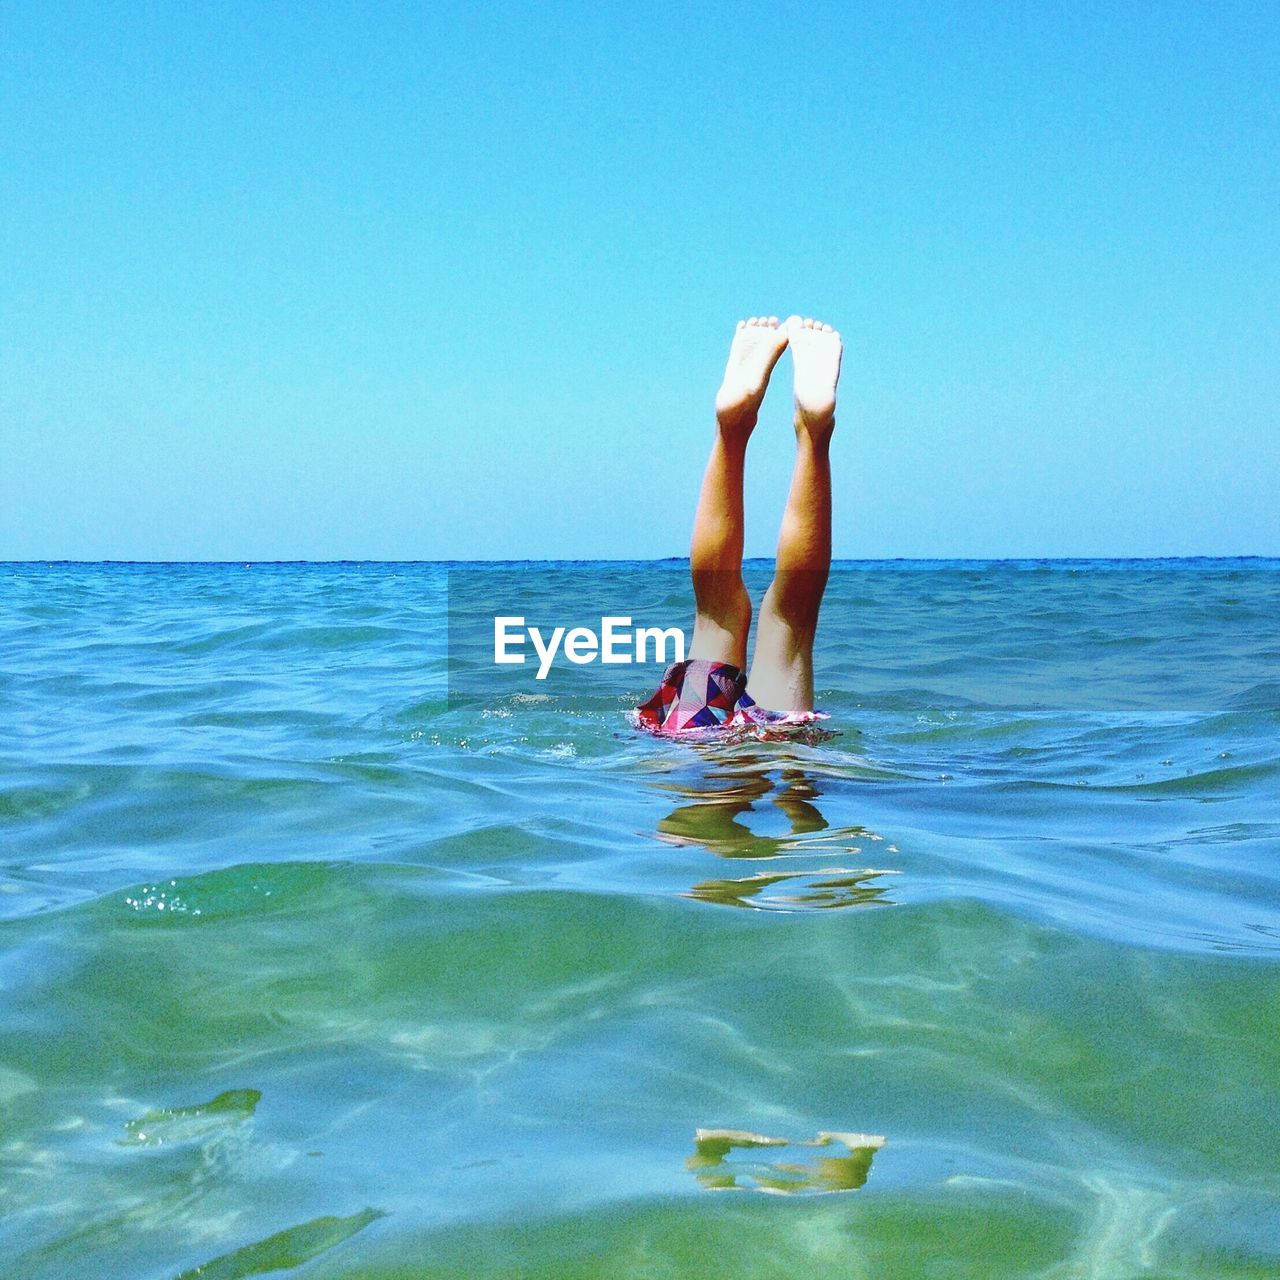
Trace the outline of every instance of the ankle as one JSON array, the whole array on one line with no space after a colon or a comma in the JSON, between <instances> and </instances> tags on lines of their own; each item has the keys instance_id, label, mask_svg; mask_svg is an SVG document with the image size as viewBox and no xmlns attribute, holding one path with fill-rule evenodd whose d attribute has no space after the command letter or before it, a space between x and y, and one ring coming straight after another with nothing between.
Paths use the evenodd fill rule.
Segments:
<instances>
[{"instance_id":1,"label":"ankle","mask_svg":"<svg viewBox=\"0 0 1280 1280\"><path fill-rule=\"evenodd\" d=\"M823 455L827 453L835 425L834 411L818 415L797 413L794 423L798 444L806 446Z\"/></svg>"}]
</instances>

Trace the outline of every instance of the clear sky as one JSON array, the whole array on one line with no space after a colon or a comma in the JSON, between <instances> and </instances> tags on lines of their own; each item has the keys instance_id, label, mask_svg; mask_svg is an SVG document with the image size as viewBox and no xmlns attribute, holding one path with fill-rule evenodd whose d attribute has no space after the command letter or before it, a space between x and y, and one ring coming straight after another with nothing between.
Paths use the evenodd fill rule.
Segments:
<instances>
[{"instance_id":1,"label":"clear sky","mask_svg":"<svg viewBox=\"0 0 1280 1280\"><path fill-rule=\"evenodd\" d=\"M801 311L828 319L847 336L835 464L841 556L1280 554L1280 5L1216 3L610 5L595 3L52 4L9 2L0 29L0 558L148 559L642 557L684 554L725 345L739 315ZM790 463L785 357L749 458L748 553L770 554Z\"/></svg>"}]
</instances>

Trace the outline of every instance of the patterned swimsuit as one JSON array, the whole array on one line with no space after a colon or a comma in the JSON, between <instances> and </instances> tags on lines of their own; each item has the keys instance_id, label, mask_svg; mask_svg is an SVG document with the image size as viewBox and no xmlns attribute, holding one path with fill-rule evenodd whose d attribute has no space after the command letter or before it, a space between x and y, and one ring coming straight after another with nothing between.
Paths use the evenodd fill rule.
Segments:
<instances>
[{"instance_id":1,"label":"patterned swimsuit","mask_svg":"<svg viewBox=\"0 0 1280 1280\"><path fill-rule=\"evenodd\" d=\"M676 663L667 668L658 687L650 699L636 708L636 719L641 726L659 733L674 733L689 729L712 728L727 724L742 703L751 708L757 704L746 694L746 675L732 664L701 659L693 659Z\"/></svg>"}]
</instances>

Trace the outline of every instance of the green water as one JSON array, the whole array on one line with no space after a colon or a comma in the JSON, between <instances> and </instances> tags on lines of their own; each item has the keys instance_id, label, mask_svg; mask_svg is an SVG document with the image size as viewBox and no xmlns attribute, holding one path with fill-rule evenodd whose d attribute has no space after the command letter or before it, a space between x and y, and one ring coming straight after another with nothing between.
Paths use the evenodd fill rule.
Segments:
<instances>
[{"instance_id":1,"label":"green water","mask_svg":"<svg viewBox=\"0 0 1280 1280\"><path fill-rule=\"evenodd\" d=\"M692 749L635 735L622 714L653 673L613 672L599 691L542 705L497 689L487 704L445 700L441 572L429 566L10 567L0 581L0 930L0 1272L24 1277L467 1276L1243 1277L1280 1275L1280 966L1279 570L1239 566L1052 569L848 570L835 576L824 619L820 696L837 738ZM550 608L571 588L561 574L519 571ZM1127 694L1081 696L1078 665Z\"/></svg>"}]
</instances>

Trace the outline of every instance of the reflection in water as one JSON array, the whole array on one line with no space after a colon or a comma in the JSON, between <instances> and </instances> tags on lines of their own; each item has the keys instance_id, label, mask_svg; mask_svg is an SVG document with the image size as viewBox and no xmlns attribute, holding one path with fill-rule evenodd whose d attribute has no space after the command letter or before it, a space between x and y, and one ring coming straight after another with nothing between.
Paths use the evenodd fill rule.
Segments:
<instances>
[{"instance_id":1,"label":"reflection in water","mask_svg":"<svg viewBox=\"0 0 1280 1280\"><path fill-rule=\"evenodd\" d=\"M117 1140L120 1145L141 1146L155 1146L192 1141L218 1135L251 1118L262 1094L256 1089L240 1089L225 1092L206 1103L150 1111L125 1125L127 1138Z\"/></svg>"},{"instance_id":2,"label":"reflection in water","mask_svg":"<svg viewBox=\"0 0 1280 1280\"><path fill-rule=\"evenodd\" d=\"M177 1280L241 1280L266 1272L293 1269L301 1266L351 1237L384 1215L378 1210L366 1209L347 1217L322 1217L295 1226L216 1258L180 1275Z\"/></svg>"},{"instance_id":3,"label":"reflection in water","mask_svg":"<svg viewBox=\"0 0 1280 1280\"><path fill-rule=\"evenodd\" d=\"M685 801L658 823L657 835L667 843L699 846L725 859L811 859L815 856L837 855L844 859L862 854L864 845L884 838L862 826L832 828L816 804L822 792L814 776L793 762L781 764L778 753L737 749L701 752L712 768L693 782L657 784ZM894 871L828 865L803 869L793 867L727 879L709 879L694 885L686 896L723 905L779 910L816 909L864 905L893 905L880 878L898 873ZM768 815L780 813L788 825L785 834L771 835L754 830L741 819L747 814Z\"/></svg>"},{"instance_id":4,"label":"reflection in water","mask_svg":"<svg viewBox=\"0 0 1280 1280\"><path fill-rule=\"evenodd\" d=\"M874 1154L885 1144L882 1136L840 1132L819 1132L814 1139L792 1142L787 1139L728 1129L698 1129L695 1134L695 1152L686 1160L686 1166L706 1190L753 1190L770 1194L825 1194L859 1189L866 1182ZM775 1157L786 1151L794 1156L796 1147L825 1149L823 1154L798 1161L794 1159L767 1159L753 1154L750 1158L732 1158L735 1151L766 1152Z\"/></svg>"},{"instance_id":5,"label":"reflection in water","mask_svg":"<svg viewBox=\"0 0 1280 1280\"><path fill-rule=\"evenodd\" d=\"M694 885L687 896L703 901L738 907L784 910L804 907L822 909L871 904L892 905L885 887L871 882L883 876L896 875L897 871L877 870L851 871L841 868L831 868L820 872L802 871L757 874L739 879L707 880ZM770 892L778 885L787 885L787 893Z\"/></svg>"},{"instance_id":6,"label":"reflection in water","mask_svg":"<svg viewBox=\"0 0 1280 1280\"><path fill-rule=\"evenodd\" d=\"M57 1140L41 1145L22 1139L5 1142L4 1159L17 1178L6 1188L6 1224L26 1219L18 1229L29 1237L21 1275L92 1277L154 1273L134 1257L173 1248L202 1251L212 1237L244 1238L241 1209L223 1214L228 1189L243 1185L248 1167L260 1172L264 1149L285 1166L294 1154L286 1148L265 1148L253 1138L254 1116L262 1095L256 1088L228 1090L201 1103L151 1109L124 1124L124 1136L114 1141L128 1153L111 1152L101 1125L90 1116L76 1116L58 1127ZM238 1246L183 1272L177 1280L234 1280L299 1267L356 1234L384 1214L372 1208L344 1217L318 1217ZM82 1189L78 1196L50 1193L66 1176L65 1169L74 1167ZM114 1109L135 1104L111 1094L103 1101Z\"/></svg>"}]
</instances>

